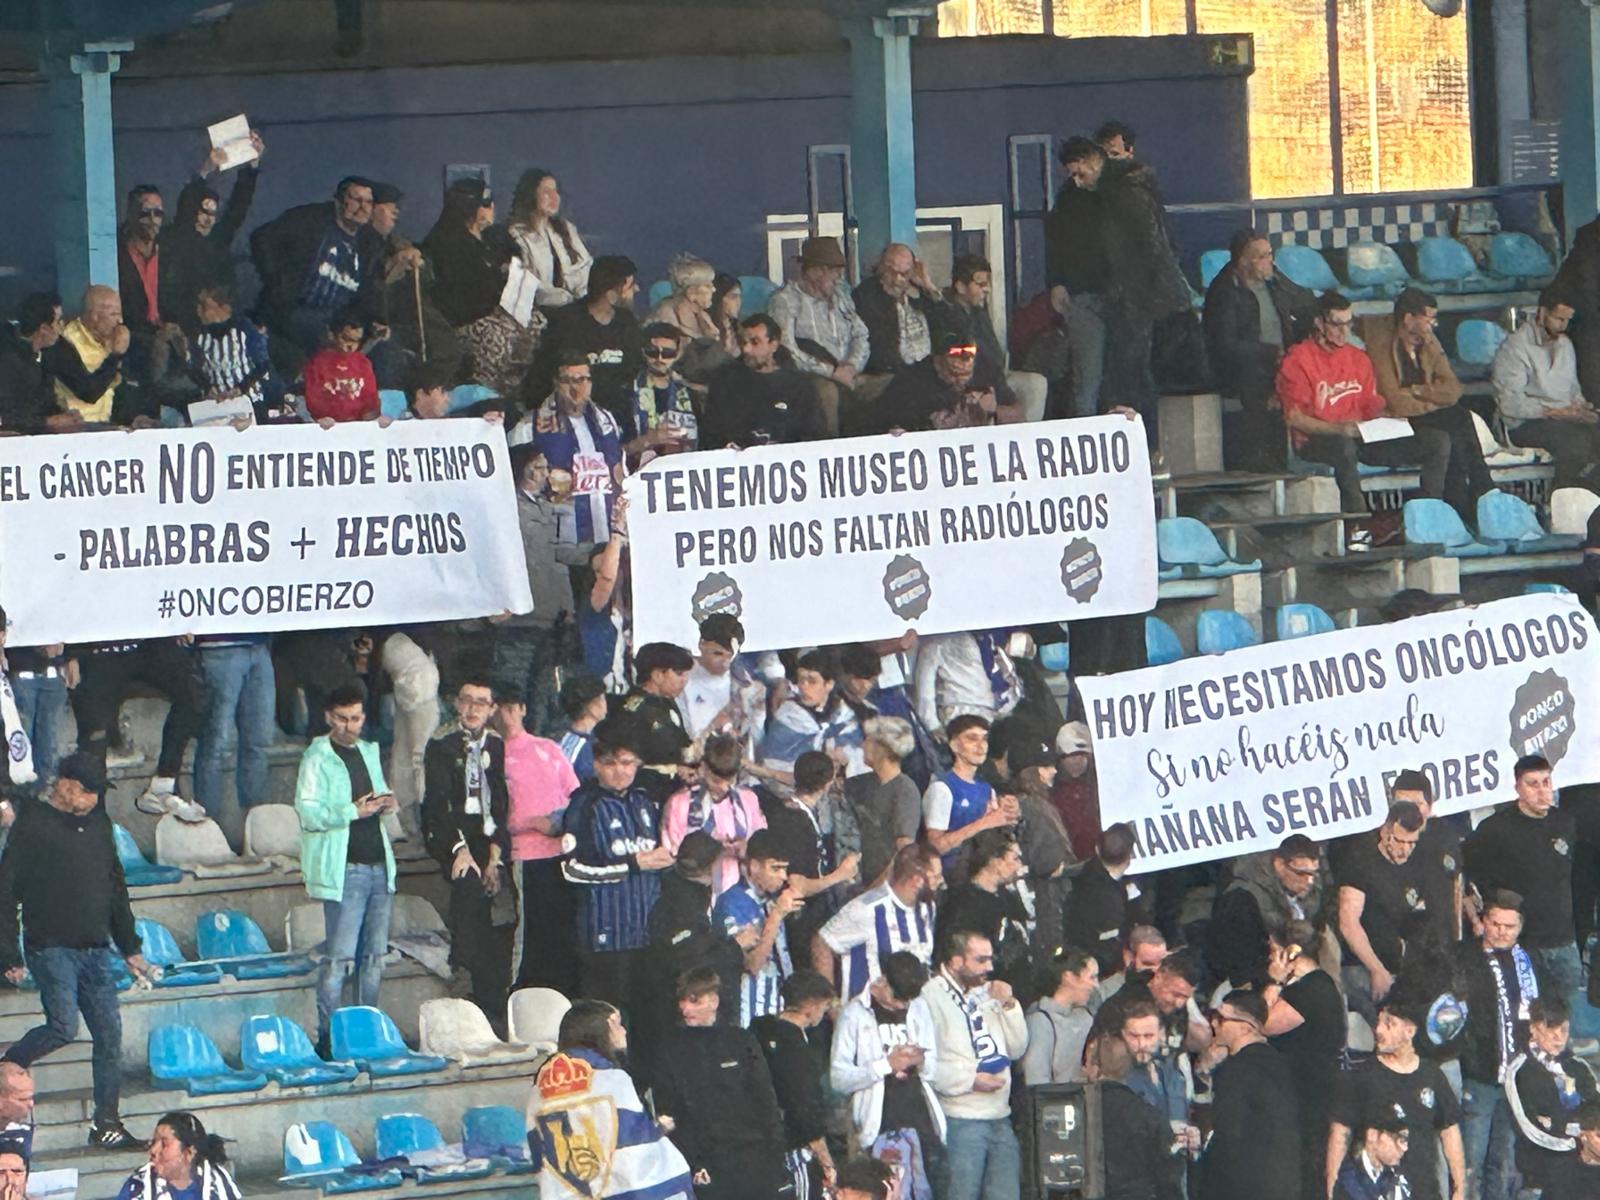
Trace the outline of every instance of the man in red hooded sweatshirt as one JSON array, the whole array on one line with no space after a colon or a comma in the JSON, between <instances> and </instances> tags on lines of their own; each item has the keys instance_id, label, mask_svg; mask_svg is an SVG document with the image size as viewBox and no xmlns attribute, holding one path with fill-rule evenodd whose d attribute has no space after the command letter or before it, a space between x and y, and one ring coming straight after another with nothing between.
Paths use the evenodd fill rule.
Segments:
<instances>
[{"instance_id":1,"label":"man in red hooded sweatshirt","mask_svg":"<svg viewBox=\"0 0 1600 1200\"><path fill-rule=\"evenodd\" d=\"M1333 291L1320 298L1312 336L1294 345L1283 357L1276 380L1276 395L1300 458L1332 466L1341 495L1342 512L1367 513L1367 505L1360 486L1359 464L1421 467L1420 496L1440 499L1450 462L1450 436L1437 429L1415 428L1409 437L1369 443L1362 440L1358 424L1383 414L1386 402L1377 389L1372 364L1364 352L1348 343L1353 316L1350 300ZM1373 545L1371 528L1350 528L1349 548L1366 549Z\"/></svg>"}]
</instances>

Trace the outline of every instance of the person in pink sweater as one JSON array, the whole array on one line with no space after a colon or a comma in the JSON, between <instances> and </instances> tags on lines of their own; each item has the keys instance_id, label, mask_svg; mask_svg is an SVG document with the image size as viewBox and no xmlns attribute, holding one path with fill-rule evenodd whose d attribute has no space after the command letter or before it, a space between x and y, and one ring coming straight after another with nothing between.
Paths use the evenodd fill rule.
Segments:
<instances>
[{"instance_id":1,"label":"person in pink sweater","mask_svg":"<svg viewBox=\"0 0 1600 1200\"><path fill-rule=\"evenodd\" d=\"M737 785L742 766L742 751L739 741L731 735L715 735L707 739L700 766L700 782L670 796L662 813L662 843L675 854L687 834L699 830L711 834L723 847L723 853L715 863L712 878L712 900L740 881L745 845L751 833L766 828L766 821L754 792Z\"/></svg>"},{"instance_id":2,"label":"person in pink sweater","mask_svg":"<svg viewBox=\"0 0 1600 1200\"><path fill-rule=\"evenodd\" d=\"M503 739L508 802L507 828L512 840L512 860L518 872L523 904L521 951L514 987L552 987L565 995L576 995L577 965L574 947L575 898L563 872L562 814L579 782L573 767L556 742L529 734L525 728L526 702L519 688L496 687L496 726Z\"/></svg>"},{"instance_id":3,"label":"person in pink sweater","mask_svg":"<svg viewBox=\"0 0 1600 1200\"><path fill-rule=\"evenodd\" d=\"M339 314L330 321L329 344L308 358L303 369L304 392L309 415L324 427L336 423L375 419L380 415L381 405L373 366L361 348L365 328L361 318L352 314Z\"/></svg>"},{"instance_id":4,"label":"person in pink sweater","mask_svg":"<svg viewBox=\"0 0 1600 1200\"><path fill-rule=\"evenodd\" d=\"M1431 498L1442 498L1451 456L1450 435L1436 429L1414 428L1411 436L1372 442L1362 440L1360 424L1384 413L1385 401L1377 389L1372 363L1362 350L1348 343L1353 317L1351 301L1334 291L1320 297L1312 336L1292 346L1279 365L1275 395L1300 458L1332 466L1345 513L1367 514L1368 508L1360 486L1359 464L1421 467L1420 495ZM1350 549L1367 549L1372 545L1370 529L1350 524Z\"/></svg>"}]
</instances>

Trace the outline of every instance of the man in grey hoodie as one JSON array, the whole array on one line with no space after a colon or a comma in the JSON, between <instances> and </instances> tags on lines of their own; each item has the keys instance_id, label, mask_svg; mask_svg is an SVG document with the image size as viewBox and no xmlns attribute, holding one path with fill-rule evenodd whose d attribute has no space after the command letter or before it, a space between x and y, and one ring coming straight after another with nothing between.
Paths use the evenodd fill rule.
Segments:
<instances>
[{"instance_id":1,"label":"man in grey hoodie","mask_svg":"<svg viewBox=\"0 0 1600 1200\"><path fill-rule=\"evenodd\" d=\"M1099 962L1088 951L1067 947L1040 975L1041 997L1027 1011L1028 1046L1021 1063L1026 1085L1083 1081L1084 1048L1094 1017L1086 1006L1099 981Z\"/></svg>"},{"instance_id":2,"label":"man in grey hoodie","mask_svg":"<svg viewBox=\"0 0 1600 1200\"><path fill-rule=\"evenodd\" d=\"M1217 899L1207 936L1206 959L1215 976L1239 986L1264 978L1269 957L1267 930L1298 920L1315 922L1323 906L1322 865L1318 845L1305 835L1291 835L1275 850L1236 859L1233 880Z\"/></svg>"}]
</instances>

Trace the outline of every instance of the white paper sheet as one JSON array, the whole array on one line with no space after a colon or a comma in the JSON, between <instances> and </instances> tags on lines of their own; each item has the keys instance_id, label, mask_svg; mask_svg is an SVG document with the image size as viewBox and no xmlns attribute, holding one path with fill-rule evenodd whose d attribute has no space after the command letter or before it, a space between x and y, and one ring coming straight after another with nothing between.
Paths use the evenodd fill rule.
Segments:
<instances>
[{"instance_id":1,"label":"white paper sheet","mask_svg":"<svg viewBox=\"0 0 1600 1200\"><path fill-rule=\"evenodd\" d=\"M1368 444L1410 437L1414 432L1409 420L1402 418L1379 417L1358 423L1361 440Z\"/></svg>"},{"instance_id":2,"label":"white paper sheet","mask_svg":"<svg viewBox=\"0 0 1600 1200\"><path fill-rule=\"evenodd\" d=\"M258 155L250 140L251 131L247 117L241 114L208 127L208 134L213 148L223 150L227 156L220 165L220 170L227 170L255 161Z\"/></svg>"},{"instance_id":3,"label":"white paper sheet","mask_svg":"<svg viewBox=\"0 0 1600 1200\"><path fill-rule=\"evenodd\" d=\"M537 278L523 263L520 258L513 257L508 264L507 278L499 303L501 308L513 317L525 329L531 320L538 288Z\"/></svg>"},{"instance_id":4,"label":"white paper sheet","mask_svg":"<svg viewBox=\"0 0 1600 1200\"><path fill-rule=\"evenodd\" d=\"M197 427L228 423L241 416L254 423L254 409L247 397L239 396L224 400L204 400L192 402L186 407L191 425Z\"/></svg>"}]
</instances>

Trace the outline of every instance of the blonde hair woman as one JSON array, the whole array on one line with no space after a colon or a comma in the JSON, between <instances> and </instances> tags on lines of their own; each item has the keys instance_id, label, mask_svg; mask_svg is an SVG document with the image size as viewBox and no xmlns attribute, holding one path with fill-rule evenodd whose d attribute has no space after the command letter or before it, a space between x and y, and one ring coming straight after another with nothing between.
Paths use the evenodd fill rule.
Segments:
<instances>
[{"instance_id":1,"label":"blonde hair woman","mask_svg":"<svg viewBox=\"0 0 1600 1200\"><path fill-rule=\"evenodd\" d=\"M650 313L647 322L658 321L673 325L691 340L712 339L720 344L721 332L711 313L716 272L710 263L692 254L680 253L669 262L667 274L674 291Z\"/></svg>"}]
</instances>

